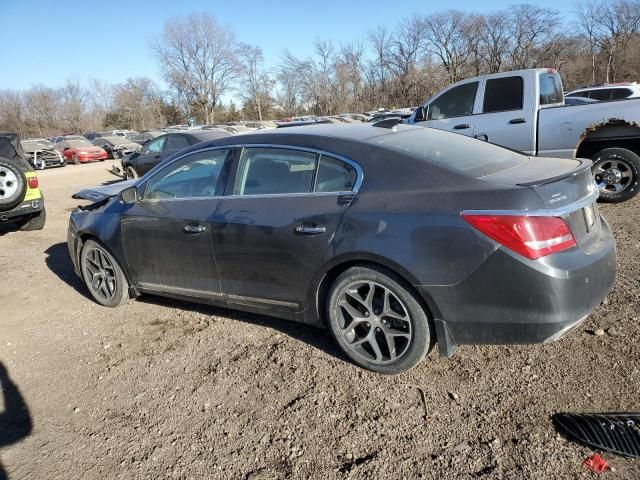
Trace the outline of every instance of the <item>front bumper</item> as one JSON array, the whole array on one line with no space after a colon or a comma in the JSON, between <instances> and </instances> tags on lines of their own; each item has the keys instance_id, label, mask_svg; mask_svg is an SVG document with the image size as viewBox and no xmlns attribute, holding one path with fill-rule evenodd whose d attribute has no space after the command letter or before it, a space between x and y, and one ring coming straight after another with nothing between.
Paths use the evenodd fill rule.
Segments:
<instances>
[{"instance_id":1,"label":"front bumper","mask_svg":"<svg viewBox=\"0 0 640 480\"><path fill-rule=\"evenodd\" d=\"M40 212L44 207L44 198L39 198L23 202L19 205L10 210L6 211L0 211L0 222L11 221L15 220L15 219Z\"/></svg>"},{"instance_id":2,"label":"front bumper","mask_svg":"<svg viewBox=\"0 0 640 480\"><path fill-rule=\"evenodd\" d=\"M469 344L519 344L544 343L558 339L580 323L599 305L614 285L616 264L615 242L608 225L603 219L600 242L587 252L577 248L532 261L502 248L490 256L480 268L456 285L442 286L418 286L425 297L432 299L439 311L435 320L437 337L441 351L447 356L455 351L456 345Z\"/></svg>"}]
</instances>

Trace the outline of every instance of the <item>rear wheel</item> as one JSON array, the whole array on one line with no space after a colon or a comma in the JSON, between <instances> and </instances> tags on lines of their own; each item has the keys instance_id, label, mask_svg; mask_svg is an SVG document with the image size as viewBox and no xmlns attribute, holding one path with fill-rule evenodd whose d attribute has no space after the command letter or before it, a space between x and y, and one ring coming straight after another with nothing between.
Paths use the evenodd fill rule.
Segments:
<instances>
[{"instance_id":1,"label":"rear wheel","mask_svg":"<svg viewBox=\"0 0 640 480\"><path fill-rule=\"evenodd\" d=\"M134 168L130 165L128 165L125 169L126 179L129 180L138 178L138 174Z\"/></svg>"},{"instance_id":2,"label":"rear wheel","mask_svg":"<svg viewBox=\"0 0 640 480\"><path fill-rule=\"evenodd\" d=\"M87 240L83 246L80 256L80 265L83 278L93 298L99 303L104 306L113 307L124 305L129 297L128 293L129 289L128 282L115 258L101 245L97 242L93 240Z\"/></svg>"},{"instance_id":3,"label":"rear wheel","mask_svg":"<svg viewBox=\"0 0 640 480\"><path fill-rule=\"evenodd\" d=\"M46 211L44 206L41 211L25 220L20 221L20 230L27 231L43 230L46 222Z\"/></svg>"},{"instance_id":4,"label":"rear wheel","mask_svg":"<svg viewBox=\"0 0 640 480\"><path fill-rule=\"evenodd\" d=\"M385 270L361 267L354 267L347 270L336 279L330 290L327 316L330 328L336 341L346 355L355 363L367 369L384 374L396 374L409 370L422 361L431 348L433 339L427 314L406 283L391 272Z\"/></svg>"},{"instance_id":5,"label":"rear wheel","mask_svg":"<svg viewBox=\"0 0 640 480\"><path fill-rule=\"evenodd\" d=\"M632 151L621 148L608 148L602 150L593 157L593 163L592 170L594 179L599 189L600 196L600 200L612 203L618 203L623 202L632 198L638 193L638 178L640 171L640 157Z\"/></svg>"}]
</instances>

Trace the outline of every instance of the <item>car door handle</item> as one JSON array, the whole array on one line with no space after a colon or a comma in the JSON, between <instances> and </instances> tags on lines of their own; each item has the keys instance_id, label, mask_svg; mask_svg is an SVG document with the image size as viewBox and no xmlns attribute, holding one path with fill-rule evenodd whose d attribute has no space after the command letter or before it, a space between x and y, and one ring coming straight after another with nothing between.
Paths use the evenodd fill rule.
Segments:
<instances>
[{"instance_id":1,"label":"car door handle","mask_svg":"<svg viewBox=\"0 0 640 480\"><path fill-rule=\"evenodd\" d=\"M326 232L326 227L324 226L308 226L300 225L295 228L295 232L298 233L308 235L314 235L324 233Z\"/></svg>"},{"instance_id":2,"label":"car door handle","mask_svg":"<svg viewBox=\"0 0 640 480\"><path fill-rule=\"evenodd\" d=\"M519 124L526 123L526 119L524 118L514 118L509 121L509 124Z\"/></svg>"},{"instance_id":3,"label":"car door handle","mask_svg":"<svg viewBox=\"0 0 640 480\"><path fill-rule=\"evenodd\" d=\"M187 233L194 234L201 233L206 231L206 226L200 225L187 225L185 226L184 227L184 231Z\"/></svg>"},{"instance_id":4,"label":"car door handle","mask_svg":"<svg viewBox=\"0 0 640 480\"><path fill-rule=\"evenodd\" d=\"M454 126L454 129L458 130L462 129L466 129L470 128L470 125L468 124L459 124Z\"/></svg>"}]
</instances>

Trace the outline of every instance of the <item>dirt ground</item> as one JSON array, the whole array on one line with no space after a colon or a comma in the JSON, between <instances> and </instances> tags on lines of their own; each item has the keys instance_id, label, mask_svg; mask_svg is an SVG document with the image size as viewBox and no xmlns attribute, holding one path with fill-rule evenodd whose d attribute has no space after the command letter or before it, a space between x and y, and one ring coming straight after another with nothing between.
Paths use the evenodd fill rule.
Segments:
<instances>
[{"instance_id":1,"label":"dirt ground","mask_svg":"<svg viewBox=\"0 0 640 480\"><path fill-rule=\"evenodd\" d=\"M549 416L560 411L640 411L640 272L640 198L621 205L600 205L615 232L618 246L618 275L615 289L581 328L551 345L507 347L461 347L452 359L441 359L434 350L423 364L406 374L389 378L367 372L345 361L326 332L275 319L153 297L140 298L119 309L102 308L89 299L82 283L73 273L66 246L67 216L77 202L69 196L81 188L113 180L108 162L49 170L39 174L49 216L43 232L20 232L0 225L0 379L4 394L4 414L0 414L0 461L9 478L193 478L252 479L310 478L314 479L421 478L587 478L595 476L580 465L593 451L567 441L555 432ZM615 470L603 475L612 478L640 478L640 462L604 454ZM600 337L592 333L601 327L606 333Z\"/></svg>"}]
</instances>

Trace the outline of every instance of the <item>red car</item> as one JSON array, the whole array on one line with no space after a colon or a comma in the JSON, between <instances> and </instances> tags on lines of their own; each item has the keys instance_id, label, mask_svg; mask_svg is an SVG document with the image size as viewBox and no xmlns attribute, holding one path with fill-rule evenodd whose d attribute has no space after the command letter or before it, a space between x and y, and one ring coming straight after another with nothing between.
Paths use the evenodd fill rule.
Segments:
<instances>
[{"instance_id":1,"label":"red car","mask_svg":"<svg viewBox=\"0 0 640 480\"><path fill-rule=\"evenodd\" d=\"M61 141L55 144L54 148L62 153L67 163L72 162L76 164L106 160L108 156L107 152L103 149L95 146L86 140L72 139Z\"/></svg>"}]
</instances>

